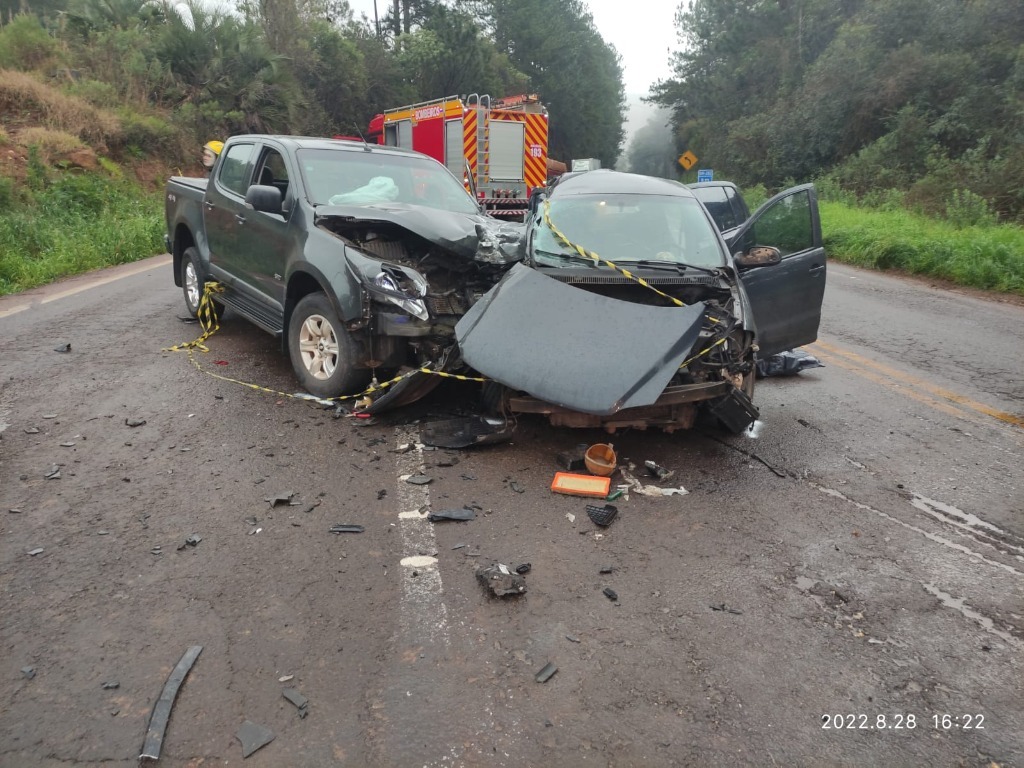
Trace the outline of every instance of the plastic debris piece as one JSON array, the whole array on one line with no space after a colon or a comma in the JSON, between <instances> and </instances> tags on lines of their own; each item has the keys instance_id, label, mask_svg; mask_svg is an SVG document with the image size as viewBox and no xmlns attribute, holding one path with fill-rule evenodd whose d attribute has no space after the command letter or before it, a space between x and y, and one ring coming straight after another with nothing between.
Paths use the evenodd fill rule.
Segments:
<instances>
[{"instance_id":1,"label":"plastic debris piece","mask_svg":"<svg viewBox=\"0 0 1024 768\"><path fill-rule=\"evenodd\" d=\"M607 496L606 499L608 501L613 501L623 496L624 492L625 492L622 488L618 488Z\"/></svg>"},{"instance_id":2,"label":"plastic debris piece","mask_svg":"<svg viewBox=\"0 0 1024 768\"><path fill-rule=\"evenodd\" d=\"M39 428L33 427L29 427L24 429L25 434L39 434L40 432Z\"/></svg>"},{"instance_id":3,"label":"plastic debris piece","mask_svg":"<svg viewBox=\"0 0 1024 768\"><path fill-rule=\"evenodd\" d=\"M54 348L54 351L61 353L66 353L70 352L72 347L70 342L66 342L61 344Z\"/></svg>"},{"instance_id":4,"label":"plastic debris piece","mask_svg":"<svg viewBox=\"0 0 1024 768\"><path fill-rule=\"evenodd\" d=\"M652 497L656 497L676 495L686 495L688 492L684 487L680 486L676 488L663 488L653 485L645 485L641 483L627 470L623 468L621 472L628 488L642 495Z\"/></svg>"},{"instance_id":5,"label":"plastic debris piece","mask_svg":"<svg viewBox=\"0 0 1024 768\"><path fill-rule=\"evenodd\" d=\"M593 445L588 448L585 454L585 464L587 469L594 475L606 477L613 474L617 466L617 457L612 445L599 443Z\"/></svg>"},{"instance_id":6,"label":"plastic debris piece","mask_svg":"<svg viewBox=\"0 0 1024 768\"><path fill-rule=\"evenodd\" d=\"M273 496L264 498L272 508L281 505L290 504L296 493L292 491L285 491Z\"/></svg>"},{"instance_id":7,"label":"plastic debris piece","mask_svg":"<svg viewBox=\"0 0 1024 768\"><path fill-rule=\"evenodd\" d=\"M308 699L296 689L292 688L287 688L282 691L282 695L299 710L298 713L300 719L304 719L308 713Z\"/></svg>"},{"instance_id":8,"label":"plastic debris piece","mask_svg":"<svg viewBox=\"0 0 1024 768\"><path fill-rule=\"evenodd\" d=\"M569 451L561 452L556 455L556 461L561 468L568 472L579 472L585 469L585 453L588 447L586 443L576 445L575 450Z\"/></svg>"},{"instance_id":9,"label":"plastic debris piece","mask_svg":"<svg viewBox=\"0 0 1024 768\"><path fill-rule=\"evenodd\" d=\"M468 545L464 543L460 543L452 547L452 551L464 548L468 546Z\"/></svg>"},{"instance_id":10,"label":"plastic debris piece","mask_svg":"<svg viewBox=\"0 0 1024 768\"><path fill-rule=\"evenodd\" d=\"M26 666L21 669L21 674L27 679L33 679L36 674L35 668L30 666Z\"/></svg>"},{"instance_id":11,"label":"plastic debris piece","mask_svg":"<svg viewBox=\"0 0 1024 768\"><path fill-rule=\"evenodd\" d=\"M138 427L146 424L148 422L144 419L130 418L126 418L124 423L129 427Z\"/></svg>"},{"instance_id":12,"label":"plastic debris piece","mask_svg":"<svg viewBox=\"0 0 1024 768\"><path fill-rule=\"evenodd\" d=\"M199 535L195 534L191 534L186 538L184 543L189 546L195 546L203 540Z\"/></svg>"},{"instance_id":13,"label":"plastic debris piece","mask_svg":"<svg viewBox=\"0 0 1024 768\"><path fill-rule=\"evenodd\" d=\"M289 674L291 675L285 675L279 678L277 682L283 683L291 681L294 677L294 675Z\"/></svg>"},{"instance_id":14,"label":"plastic debris piece","mask_svg":"<svg viewBox=\"0 0 1024 768\"><path fill-rule=\"evenodd\" d=\"M575 521L575 515L571 513L566 513L566 517L569 521L570 523L574 523Z\"/></svg>"},{"instance_id":15,"label":"plastic debris piece","mask_svg":"<svg viewBox=\"0 0 1024 768\"><path fill-rule=\"evenodd\" d=\"M38 548L31 550L27 553L29 556L33 556L33 557L44 552L44 548Z\"/></svg>"},{"instance_id":16,"label":"plastic debris piece","mask_svg":"<svg viewBox=\"0 0 1024 768\"><path fill-rule=\"evenodd\" d=\"M757 378L789 376L796 375L805 370L824 366L817 358L802 350L796 349L779 353L756 361Z\"/></svg>"},{"instance_id":17,"label":"plastic debris piece","mask_svg":"<svg viewBox=\"0 0 1024 768\"><path fill-rule=\"evenodd\" d=\"M608 526L617 517L618 511L617 507L607 504L603 506L587 505L586 510L591 521L600 526Z\"/></svg>"},{"instance_id":18,"label":"plastic debris piece","mask_svg":"<svg viewBox=\"0 0 1024 768\"><path fill-rule=\"evenodd\" d=\"M669 470L657 464L653 461L647 460L644 465L648 472L650 474L661 481L665 481L674 475L674 471Z\"/></svg>"},{"instance_id":19,"label":"plastic debris piece","mask_svg":"<svg viewBox=\"0 0 1024 768\"><path fill-rule=\"evenodd\" d=\"M471 509L464 508L460 509L452 509L430 512L427 516L429 520L433 522L449 520L454 521L467 521L475 519L476 513Z\"/></svg>"},{"instance_id":20,"label":"plastic debris piece","mask_svg":"<svg viewBox=\"0 0 1024 768\"><path fill-rule=\"evenodd\" d=\"M521 494L525 492L526 488L516 481L511 481L509 484L510 489L515 492Z\"/></svg>"},{"instance_id":21,"label":"plastic debris piece","mask_svg":"<svg viewBox=\"0 0 1024 768\"><path fill-rule=\"evenodd\" d=\"M552 491L565 494L603 498L607 496L610 488L610 479L606 477L557 472L551 486Z\"/></svg>"},{"instance_id":22,"label":"plastic debris piece","mask_svg":"<svg viewBox=\"0 0 1024 768\"><path fill-rule=\"evenodd\" d=\"M605 587L602 591L603 593L609 600L616 601L618 600L618 595L614 590L609 587Z\"/></svg>"},{"instance_id":23,"label":"plastic debris piece","mask_svg":"<svg viewBox=\"0 0 1024 768\"><path fill-rule=\"evenodd\" d=\"M434 478L421 474L417 474L405 478L405 482L414 485L426 485L432 482Z\"/></svg>"},{"instance_id":24,"label":"plastic debris piece","mask_svg":"<svg viewBox=\"0 0 1024 768\"><path fill-rule=\"evenodd\" d=\"M76 443L72 441L61 442L60 445L62 447L73 447L77 444Z\"/></svg>"},{"instance_id":25,"label":"plastic debris piece","mask_svg":"<svg viewBox=\"0 0 1024 768\"><path fill-rule=\"evenodd\" d=\"M504 419L478 416L446 420L425 424L421 433L421 439L425 445L436 447L458 449L478 445L493 444L510 440L513 432L510 423Z\"/></svg>"},{"instance_id":26,"label":"plastic debris piece","mask_svg":"<svg viewBox=\"0 0 1024 768\"><path fill-rule=\"evenodd\" d=\"M579 643L581 642L580 638L577 637L572 635L566 635L565 638L571 642L575 643Z\"/></svg>"},{"instance_id":27,"label":"plastic debris piece","mask_svg":"<svg viewBox=\"0 0 1024 768\"><path fill-rule=\"evenodd\" d=\"M738 615L742 615L742 611L737 609L730 608L726 604L722 603L722 604L708 606L713 610L716 611L726 612L732 614Z\"/></svg>"},{"instance_id":28,"label":"plastic debris piece","mask_svg":"<svg viewBox=\"0 0 1024 768\"><path fill-rule=\"evenodd\" d=\"M59 466L53 463L44 475L44 479L60 479L61 475Z\"/></svg>"},{"instance_id":29,"label":"plastic debris piece","mask_svg":"<svg viewBox=\"0 0 1024 768\"><path fill-rule=\"evenodd\" d=\"M329 530L329 532L338 534L343 533L361 533L365 531L364 526L360 525L338 524L332 526Z\"/></svg>"},{"instance_id":30,"label":"plastic debris piece","mask_svg":"<svg viewBox=\"0 0 1024 768\"><path fill-rule=\"evenodd\" d=\"M119 681L108 681L102 683L102 688L105 690L113 690L118 689L120 685Z\"/></svg>"},{"instance_id":31,"label":"plastic debris piece","mask_svg":"<svg viewBox=\"0 0 1024 768\"><path fill-rule=\"evenodd\" d=\"M521 575L524 575L529 572L532 568L532 564L527 562L519 565L515 567L515 572Z\"/></svg>"},{"instance_id":32,"label":"plastic debris piece","mask_svg":"<svg viewBox=\"0 0 1024 768\"><path fill-rule=\"evenodd\" d=\"M144 744L139 759L159 759L162 743L173 705L180 688L203 648L197 645L189 647L170 674L160 695L152 711Z\"/></svg>"},{"instance_id":33,"label":"plastic debris piece","mask_svg":"<svg viewBox=\"0 0 1024 768\"><path fill-rule=\"evenodd\" d=\"M600 574L611 574L615 570L614 566L602 566L599 571Z\"/></svg>"},{"instance_id":34,"label":"plastic debris piece","mask_svg":"<svg viewBox=\"0 0 1024 768\"><path fill-rule=\"evenodd\" d=\"M545 683L557 672L558 668L553 662L548 662L540 671L536 673L535 678L536 682L541 683Z\"/></svg>"},{"instance_id":35,"label":"plastic debris piece","mask_svg":"<svg viewBox=\"0 0 1024 768\"><path fill-rule=\"evenodd\" d=\"M476 576L481 585L488 589L497 597L514 596L524 594L527 588L523 576L510 570L505 564L494 563L489 565L479 567L476 571Z\"/></svg>"},{"instance_id":36,"label":"plastic debris piece","mask_svg":"<svg viewBox=\"0 0 1024 768\"><path fill-rule=\"evenodd\" d=\"M42 417L44 419L49 419L47 420L55 419L57 418L57 414L43 414Z\"/></svg>"},{"instance_id":37,"label":"plastic debris piece","mask_svg":"<svg viewBox=\"0 0 1024 768\"><path fill-rule=\"evenodd\" d=\"M242 744L243 758L246 758L264 746L270 743L276 738L276 734L268 728L248 720L246 720L238 730L236 736Z\"/></svg>"}]
</instances>

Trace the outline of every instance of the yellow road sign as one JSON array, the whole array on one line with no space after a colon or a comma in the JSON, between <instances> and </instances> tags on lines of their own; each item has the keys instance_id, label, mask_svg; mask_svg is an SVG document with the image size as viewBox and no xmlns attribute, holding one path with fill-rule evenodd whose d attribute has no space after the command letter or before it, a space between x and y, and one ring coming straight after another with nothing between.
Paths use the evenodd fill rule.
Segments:
<instances>
[{"instance_id":1,"label":"yellow road sign","mask_svg":"<svg viewBox=\"0 0 1024 768\"><path fill-rule=\"evenodd\" d=\"M682 166L684 170L689 170L697 163L698 159L691 151L685 151L678 159L678 163Z\"/></svg>"}]
</instances>

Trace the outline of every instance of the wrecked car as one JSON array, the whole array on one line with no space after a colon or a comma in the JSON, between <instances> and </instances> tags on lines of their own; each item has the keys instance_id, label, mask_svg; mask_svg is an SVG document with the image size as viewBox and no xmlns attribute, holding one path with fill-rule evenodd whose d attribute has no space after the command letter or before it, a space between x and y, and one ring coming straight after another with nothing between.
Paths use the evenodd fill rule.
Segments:
<instances>
[{"instance_id":1,"label":"wrecked car","mask_svg":"<svg viewBox=\"0 0 1024 768\"><path fill-rule=\"evenodd\" d=\"M454 342L455 323L516 262L523 224L499 222L482 214L475 200L442 164L413 151L358 142L282 136L244 135L228 139L208 179L171 177L166 190L167 249L173 255L174 277L191 315L198 314L206 281L219 282L221 292L212 295L214 311L229 308L279 339L304 390L327 399L361 392L375 375L382 379L401 371L446 370L460 364ZM423 374L402 381L373 402L376 410L414 400L438 384L440 377Z\"/></svg>"},{"instance_id":2,"label":"wrecked car","mask_svg":"<svg viewBox=\"0 0 1024 768\"><path fill-rule=\"evenodd\" d=\"M690 189L673 181L603 170L564 177L532 211L523 245L524 258L460 320L455 330L464 361L490 380L488 400L500 413L544 413L554 425L615 429L657 427L668 431L692 427L701 409L735 432L746 428L759 416L753 398L756 359L809 343L816 339L825 283L825 258L814 186L801 185L776 195L725 238Z\"/></svg>"}]
</instances>

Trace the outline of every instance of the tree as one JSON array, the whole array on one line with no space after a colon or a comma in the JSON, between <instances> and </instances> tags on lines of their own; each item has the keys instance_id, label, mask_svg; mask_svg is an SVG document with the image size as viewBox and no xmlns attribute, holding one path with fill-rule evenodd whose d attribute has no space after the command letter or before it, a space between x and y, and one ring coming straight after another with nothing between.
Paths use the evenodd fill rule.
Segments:
<instances>
[{"instance_id":1,"label":"tree","mask_svg":"<svg viewBox=\"0 0 1024 768\"><path fill-rule=\"evenodd\" d=\"M670 125L671 111L666 109L660 109L648 119L648 122L637 131L630 143L626 153L626 157L629 171L652 176L674 179L678 176L676 161L677 155L674 135Z\"/></svg>"}]
</instances>

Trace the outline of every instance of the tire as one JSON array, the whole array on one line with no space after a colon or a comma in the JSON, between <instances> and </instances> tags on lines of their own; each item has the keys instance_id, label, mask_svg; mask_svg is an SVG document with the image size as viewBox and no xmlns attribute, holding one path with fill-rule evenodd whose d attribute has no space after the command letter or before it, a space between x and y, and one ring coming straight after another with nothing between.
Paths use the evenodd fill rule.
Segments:
<instances>
[{"instance_id":1,"label":"tire","mask_svg":"<svg viewBox=\"0 0 1024 768\"><path fill-rule=\"evenodd\" d=\"M194 247L190 247L183 251L180 268L181 272L180 276L186 308L190 316L198 317L199 307L205 284L207 278L202 268L198 250ZM215 316L219 318L223 313L223 304L214 300L212 306Z\"/></svg>"},{"instance_id":2,"label":"tire","mask_svg":"<svg viewBox=\"0 0 1024 768\"><path fill-rule=\"evenodd\" d=\"M318 397L330 398L362 391L370 379L370 370L357 368L357 346L339 319L331 303L323 292L316 292L303 297L292 312L288 327L288 345L290 358L297 378L305 390Z\"/></svg>"}]
</instances>

